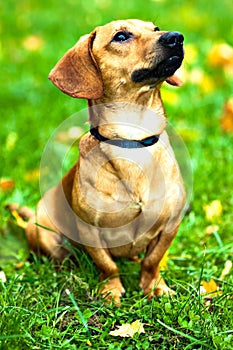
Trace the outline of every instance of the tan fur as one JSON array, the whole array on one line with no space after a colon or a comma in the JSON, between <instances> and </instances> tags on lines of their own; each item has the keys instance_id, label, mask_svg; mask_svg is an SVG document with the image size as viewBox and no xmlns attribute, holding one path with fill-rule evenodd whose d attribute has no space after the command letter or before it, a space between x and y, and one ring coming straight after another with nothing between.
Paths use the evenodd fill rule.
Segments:
<instances>
[{"instance_id":1,"label":"tan fur","mask_svg":"<svg viewBox=\"0 0 233 350\"><path fill-rule=\"evenodd\" d=\"M163 48L158 43L160 36L166 32L154 31L154 24L137 20L128 20L114 22L95 29L91 34L84 37L71 49L64 56L50 73L49 78L62 91L75 98L87 98L90 110L89 121L94 126L99 126L99 133L108 138L114 138L140 140L153 135L160 135L159 142L145 149L127 149L110 145L104 142L100 142L89 133L82 138L79 145L80 151L79 160L58 186L47 192L38 205L36 216L30 220L27 230L27 236L32 248L36 250L39 246L45 253L61 259L67 254L66 247L62 246L62 236L43 227L48 227L66 235L73 241L81 242L94 261L101 274L101 280L107 279L101 292L106 297L111 291L111 296L118 303L124 290L120 280L118 268L113 257L133 257L141 252L146 251L141 270L140 287L151 296L171 292L160 275L159 264L164 254L170 245L178 229L181 211L184 205L185 197L183 182L165 130L166 120L160 94L161 80L153 86L147 83L134 83L130 78L132 72L137 69L150 67L153 61L164 56ZM133 40L123 44L110 42L117 31L126 29L134 35ZM173 85L181 85L180 80L175 75L164 80ZM35 221L43 226L35 226ZM104 210L97 210L102 205ZM76 215L72 215L70 207Z\"/></svg>"}]
</instances>

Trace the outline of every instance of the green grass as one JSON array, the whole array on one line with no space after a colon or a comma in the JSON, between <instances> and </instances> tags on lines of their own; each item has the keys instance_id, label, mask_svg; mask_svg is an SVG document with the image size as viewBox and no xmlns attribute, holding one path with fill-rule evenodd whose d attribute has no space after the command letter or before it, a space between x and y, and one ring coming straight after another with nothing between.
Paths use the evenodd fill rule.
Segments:
<instances>
[{"instance_id":1,"label":"green grass","mask_svg":"<svg viewBox=\"0 0 233 350\"><path fill-rule=\"evenodd\" d=\"M232 21L232 2L228 0L205 2L198 0L191 2L178 0L170 1L121 1L115 2L96 0L92 2L66 0L62 2L52 1L10 1L0 3L1 20L0 25L1 38L0 53L1 72L0 91L1 126L0 131L1 153L0 177L15 180L15 187L4 193L0 191L0 269L4 270L8 281L0 284L0 349L89 349L87 332L75 306L65 292L66 287L70 290L88 325L93 349L233 349L233 281L231 273L223 281L219 280L226 261L232 259L233 248L232 197L233 174L232 169L232 157L233 135L222 131L219 123L225 101L233 95L232 78L220 67L216 68L209 65L207 56L213 44L220 42L232 43L233 32ZM119 262L123 282L127 292L120 308L104 305L98 294L98 274L87 254L76 252L76 264L69 259L60 266L44 257L29 256L23 240L23 231L17 227L14 220L4 208L6 203L13 202L34 207L40 196L37 176L35 172L39 167L43 148L54 130L69 116L86 107L85 101L74 100L59 92L47 79L47 75L56 62L77 40L81 35L89 32L96 26L114 19L132 17L155 21L163 29L180 31L184 34L186 46L196 49L196 56L186 60L185 67L188 74L197 67L212 81L209 89L205 81L199 85L189 80L179 89L164 87L163 91L167 113L171 124L183 137L191 157L194 181L193 186L192 211L184 218L177 236L169 252L168 269L163 274L168 283L177 293L173 299L165 297L148 301L138 288L139 264L123 260ZM220 200L223 207L223 215L213 224L219 224L218 232L208 236L205 231L208 223L202 206L216 199ZM132 338L113 338L108 332L123 323L130 323L138 319L144 323L145 334L136 335ZM207 304L199 293L200 281L214 279L222 293ZM26 49L23 43L31 34L41 38L43 45L34 51ZM176 96L176 103L171 103L168 98L171 94ZM79 124L83 128L83 119ZM23 261L21 268L17 264Z\"/></svg>"}]
</instances>

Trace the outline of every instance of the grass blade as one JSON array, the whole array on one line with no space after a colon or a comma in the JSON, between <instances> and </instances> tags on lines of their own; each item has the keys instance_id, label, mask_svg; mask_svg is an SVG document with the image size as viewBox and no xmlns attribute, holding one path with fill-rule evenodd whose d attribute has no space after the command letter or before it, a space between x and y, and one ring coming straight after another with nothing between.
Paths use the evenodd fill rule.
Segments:
<instances>
[{"instance_id":1,"label":"grass blade","mask_svg":"<svg viewBox=\"0 0 233 350\"><path fill-rule=\"evenodd\" d=\"M76 310L77 311L81 321L86 331L89 341L92 342L92 340L91 335L89 330L88 325L85 318L84 318L82 313L79 307L74 298L69 289L66 289L65 291L67 295L68 295Z\"/></svg>"},{"instance_id":2,"label":"grass blade","mask_svg":"<svg viewBox=\"0 0 233 350\"><path fill-rule=\"evenodd\" d=\"M169 330L192 341L196 343L197 344L199 344L207 348L209 348L209 346L195 338L184 333L174 328L167 325L158 319L157 318L157 322Z\"/></svg>"}]
</instances>

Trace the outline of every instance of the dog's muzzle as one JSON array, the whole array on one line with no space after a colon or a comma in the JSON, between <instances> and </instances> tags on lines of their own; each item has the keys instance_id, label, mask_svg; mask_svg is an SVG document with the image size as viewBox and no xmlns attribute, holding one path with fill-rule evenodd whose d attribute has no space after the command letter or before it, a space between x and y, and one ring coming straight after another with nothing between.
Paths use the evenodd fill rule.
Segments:
<instances>
[{"instance_id":1,"label":"dog's muzzle","mask_svg":"<svg viewBox=\"0 0 233 350\"><path fill-rule=\"evenodd\" d=\"M163 46L165 48L166 52L166 53L169 57L164 60L158 64L157 69L157 75L162 78L163 77L168 77L174 74L175 71L181 66L184 55L183 46L184 38L182 34L178 32L170 32L163 34L159 39L159 44Z\"/></svg>"},{"instance_id":2,"label":"dog's muzzle","mask_svg":"<svg viewBox=\"0 0 233 350\"><path fill-rule=\"evenodd\" d=\"M178 32L167 32L160 37L156 45L156 49L159 49L161 53L160 56L162 56L159 62L155 58L155 61L150 68L144 68L134 71L131 76L132 81L136 83L140 83L144 82L149 83L158 82L169 77L173 75L177 69L181 66L184 57L184 53L183 46L184 38L182 34Z\"/></svg>"}]
</instances>

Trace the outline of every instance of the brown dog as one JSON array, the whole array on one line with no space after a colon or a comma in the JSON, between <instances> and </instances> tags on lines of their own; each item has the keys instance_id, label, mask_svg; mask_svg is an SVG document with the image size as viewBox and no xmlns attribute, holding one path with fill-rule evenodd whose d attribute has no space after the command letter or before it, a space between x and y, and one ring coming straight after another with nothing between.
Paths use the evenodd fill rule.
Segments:
<instances>
[{"instance_id":1,"label":"brown dog","mask_svg":"<svg viewBox=\"0 0 233 350\"><path fill-rule=\"evenodd\" d=\"M27 236L33 250L39 248L45 253L61 259L68 253L68 248L64 246L62 238L64 234L74 242L82 244L92 258L101 274L101 280L107 280L101 292L105 296L110 295L118 303L124 291L114 257L133 257L141 252L146 251L142 264L140 287L151 296L171 292L159 273L159 264L177 232L185 199L185 192L179 169L165 131L166 119L159 91L164 80L173 85L180 85L180 81L174 74L183 61L183 37L180 33L160 31L154 24L137 20L121 20L95 29L92 33L81 38L75 46L69 50L50 73L49 78L63 92L73 97L88 99L91 132L85 135L79 143L80 156L77 163L63 179L61 183L47 192L38 204L36 216L30 219L27 229Z\"/></svg>"}]
</instances>

